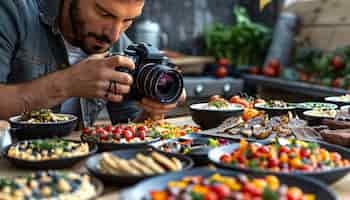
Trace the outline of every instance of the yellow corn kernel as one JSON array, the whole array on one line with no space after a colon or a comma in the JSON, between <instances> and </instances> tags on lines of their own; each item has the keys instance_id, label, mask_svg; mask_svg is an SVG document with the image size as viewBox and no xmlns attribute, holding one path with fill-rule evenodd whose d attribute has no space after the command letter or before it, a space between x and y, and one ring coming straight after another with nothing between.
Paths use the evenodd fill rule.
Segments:
<instances>
[{"instance_id":1,"label":"yellow corn kernel","mask_svg":"<svg viewBox=\"0 0 350 200\"><path fill-rule=\"evenodd\" d=\"M316 199L315 195L311 194L307 194L305 195L304 196L304 200L316 200Z\"/></svg>"},{"instance_id":2,"label":"yellow corn kernel","mask_svg":"<svg viewBox=\"0 0 350 200\"><path fill-rule=\"evenodd\" d=\"M330 160L330 155L328 151L324 149L321 149L320 151L321 159L324 160Z\"/></svg>"},{"instance_id":3,"label":"yellow corn kernel","mask_svg":"<svg viewBox=\"0 0 350 200\"><path fill-rule=\"evenodd\" d=\"M188 184L186 182L182 181L177 182L173 181L172 181L168 183L168 187L174 187L182 189L187 187Z\"/></svg>"},{"instance_id":4,"label":"yellow corn kernel","mask_svg":"<svg viewBox=\"0 0 350 200\"><path fill-rule=\"evenodd\" d=\"M274 191L278 189L280 185L280 183L277 177L275 176L273 176L269 175L271 176L266 176L265 178L270 189Z\"/></svg>"}]
</instances>

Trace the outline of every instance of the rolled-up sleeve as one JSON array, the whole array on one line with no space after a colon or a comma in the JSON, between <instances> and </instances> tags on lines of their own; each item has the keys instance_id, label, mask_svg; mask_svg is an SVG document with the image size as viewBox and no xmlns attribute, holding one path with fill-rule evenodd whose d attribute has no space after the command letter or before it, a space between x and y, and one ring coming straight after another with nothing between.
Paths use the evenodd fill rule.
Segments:
<instances>
[{"instance_id":1,"label":"rolled-up sleeve","mask_svg":"<svg viewBox=\"0 0 350 200\"><path fill-rule=\"evenodd\" d=\"M19 28L18 20L19 18L18 9L13 1L6 1L0 1L0 83L6 83L11 70L11 61L15 52L16 46L19 37L19 33L18 26Z\"/></svg>"},{"instance_id":2,"label":"rolled-up sleeve","mask_svg":"<svg viewBox=\"0 0 350 200\"><path fill-rule=\"evenodd\" d=\"M135 120L135 119L139 114L141 110L140 109L135 101L131 99L132 100L126 100L120 103L115 103L109 102L107 103L107 107L109 114L111 120L113 124L120 123L127 123L127 122ZM127 48L132 42L125 34L123 34L117 44L113 46L113 51L117 52L121 52Z\"/></svg>"}]
</instances>

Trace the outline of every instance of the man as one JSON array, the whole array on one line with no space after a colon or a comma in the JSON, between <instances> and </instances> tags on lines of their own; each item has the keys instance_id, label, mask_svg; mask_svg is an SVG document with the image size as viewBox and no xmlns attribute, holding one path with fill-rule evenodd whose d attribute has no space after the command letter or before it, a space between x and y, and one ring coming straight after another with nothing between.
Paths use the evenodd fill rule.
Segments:
<instances>
[{"instance_id":1,"label":"man","mask_svg":"<svg viewBox=\"0 0 350 200\"><path fill-rule=\"evenodd\" d=\"M21 112L44 108L52 108L56 111L75 114L81 117L86 127L92 125L99 112L107 105L113 123L124 122L131 120L143 120L147 118L160 119L169 111L175 108L177 104L164 105L146 98L137 103L123 100L124 96L129 93L133 80L129 74L115 71L115 67L127 67L132 70L135 66L129 58L121 56L114 56L109 58L105 56L115 42L118 51L122 51L131 43L124 34L136 18L141 15L145 0L1 0L0 5L0 18L1 22L0 31L0 93L2 97L0 105L0 118L5 119ZM111 81L117 81L116 93L107 92Z\"/></svg>"}]
</instances>

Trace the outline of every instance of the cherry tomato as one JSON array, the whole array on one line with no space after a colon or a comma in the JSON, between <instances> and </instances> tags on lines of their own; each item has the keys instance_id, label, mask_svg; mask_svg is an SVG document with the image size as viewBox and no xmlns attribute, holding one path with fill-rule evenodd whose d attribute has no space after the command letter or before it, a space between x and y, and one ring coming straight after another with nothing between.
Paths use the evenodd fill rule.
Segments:
<instances>
[{"instance_id":1,"label":"cherry tomato","mask_svg":"<svg viewBox=\"0 0 350 200\"><path fill-rule=\"evenodd\" d=\"M239 104L240 104L245 108L250 108L250 104L247 100L243 99L240 99Z\"/></svg>"},{"instance_id":2,"label":"cherry tomato","mask_svg":"<svg viewBox=\"0 0 350 200\"><path fill-rule=\"evenodd\" d=\"M105 130L109 132L112 132L113 128L113 126L111 125L106 125L108 126L104 127Z\"/></svg>"},{"instance_id":3,"label":"cherry tomato","mask_svg":"<svg viewBox=\"0 0 350 200\"><path fill-rule=\"evenodd\" d=\"M143 131L148 132L148 127L144 125L143 126L139 126L138 129L138 131Z\"/></svg>"},{"instance_id":4,"label":"cherry tomato","mask_svg":"<svg viewBox=\"0 0 350 200\"><path fill-rule=\"evenodd\" d=\"M299 169L302 171L313 171L314 168L310 165L302 165Z\"/></svg>"},{"instance_id":5,"label":"cherry tomato","mask_svg":"<svg viewBox=\"0 0 350 200\"><path fill-rule=\"evenodd\" d=\"M218 67L215 73L215 76L218 78L223 78L227 76L228 74L228 70L226 66L222 66Z\"/></svg>"},{"instance_id":6,"label":"cherry tomato","mask_svg":"<svg viewBox=\"0 0 350 200\"><path fill-rule=\"evenodd\" d=\"M262 191L255 187L254 184L250 183L245 183L247 184L244 184L242 191L250 194L255 197L257 196L261 196L262 195Z\"/></svg>"},{"instance_id":7,"label":"cherry tomato","mask_svg":"<svg viewBox=\"0 0 350 200\"><path fill-rule=\"evenodd\" d=\"M130 130L126 129L124 129L122 133L128 142L129 141L132 139L134 138L132 137L134 137L132 132Z\"/></svg>"},{"instance_id":8,"label":"cherry tomato","mask_svg":"<svg viewBox=\"0 0 350 200\"><path fill-rule=\"evenodd\" d=\"M221 185L215 185L211 187L211 190L217 195L218 199L224 199L229 196L231 192L230 193L230 188L228 186L220 184Z\"/></svg>"},{"instance_id":9,"label":"cherry tomato","mask_svg":"<svg viewBox=\"0 0 350 200\"><path fill-rule=\"evenodd\" d=\"M281 66L280 62L278 61L280 60L275 59L271 59L268 64L268 66L269 66L277 71L279 71Z\"/></svg>"},{"instance_id":10,"label":"cherry tomato","mask_svg":"<svg viewBox=\"0 0 350 200\"><path fill-rule=\"evenodd\" d=\"M109 133L108 132L104 130L104 131L100 133L100 135L101 139L106 140L109 138Z\"/></svg>"},{"instance_id":11,"label":"cherry tomato","mask_svg":"<svg viewBox=\"0 0 350 200\"><path fill-rule=\"evenodd\" d=\"M209 101L215 101L221 99L221 96L219 95L214 95L210 97Z\"/></svg>"},{"instance_id":12,"label":"cherry tomato","mask_svg":"<svg viewBox=\"0 0 350 200\"><path fill-rule=\"evenodd\" d=\"M241 98L237 95L234 96L233 95L230 99L230 102L233 103L239 103Z\"/></svg>"},{"instance_id":13,"label":"cherry tomato","mask_svg":"<svg viewBox=\"0 0 350 200\"><path fill-rule=\"evenodd\" d=\"M147 133L145 130L142 130L138 132L138 136L143 142L145 140Z\"/></svg>"},{"instance_id":14,"label":"cherry tomato","mask_svg":"<svg viewBox=\"0 0 350 200\"><path fill-rule=\"evenodd\" d=\"M84 133L82 134L90 134L91 131L90 128L83 128L82 132Z\"/></svg>"},{"instance_id":15,"label":"cherry tomato","mask_svg":"<svg viewBox=\"0 0 350 200\"><path fill-rule=\"evenodd\" d=\"M250 109L245 109L243 113L242 118L244 121L248 121L248 120L256 117L261 114L260 111L257 110L252 108L248 108Z\"/></svg>"},{"instance_id":16,"label":"cherry tomato","mask_svg":"<svg viewBox=\"0 0 350 200\"><path fill-rule=\"evenodd\" d=\"M129 126L124 129L127 130L128 130L132 132L133 135L135 132L135 127Z\"/></svg>"},{"instance_id":17,"label":"cherry tomato","mask_svg":"<svg viewBox=\"0 0 350 200\"><path fill-rule=\"evenodd\" d=\"M231 163L232 161L232 160L231 156L227 155L222 155L220 158L221 161L227 164Z\"/></svg>"},{"instance_id":18,"label":"cherry tomato","mask_svg":"<svg viewBox=\"0 0 350 200\"><path fill-rule=\"evenodd\" d=\"M269 148L265 146L260 146L262 147L259 147L257 151L260 153L264 153L263 154L269 153Z\"/></svg>"},{"instance_id":19,"label":"cherry tomato","mask_svg":"<svg viewBox=\"0 0 350 200\"><path fill-rule=\"evenodd\" d=\"M303 148L302 150L301 148L300 155L302 157L309 157L311 155L311 151L312 150Z\"/></svg>"},{"instance_id":20,"label":"cherry tomato","mask_svg":"<svg viewBox=\"0 0 350 200\"><path fill-rule=\"evenodd\" d=\"M293 187L292 187L288 189L287 194L287 200L302 200L303 193L302 192L299 188Z\"/></svg>"},{"instance_id":21,"label":"cherry tomato","mask_svg":"<svg viewBox=\"0 0 350 200\"><path fill-rule=\"evenodd\" d=\"M271 168L277 167L279 164L279 160L276 158L273 158L269 159L268 167Z\"/></svg>"},{"instance_id":22,"label":"cherry tomato","mask_svg":"<svg viewBox=\"0 0 350 200\"><path fill-rule=\"evenodd\" d=\"M290 148L287 146L281 146L279 150L281 154L282 153L289 153L290 152Z\"/></svg>"},{"instance_id":23,"label":"cherry tomato","mask_svg":"<svg viewBox=\"0 0 350 200\"><path fill-rule=\"evenodd\" d=\"M334 68L334 70L340 70L344 68L345 66L344 62L343 61L342 57L338 56L335 56L332 61L332 64Z\"/></svg>"},{"instance_id":24,"label":"cherry tomato","mask_svg":"<svg viewBox=\"0 0 350 200\"><path fill-rule=\"evenodd\" d=\"M225 66L230 64L230 60L225 58L221 58L218 60L218 64L221 65L225 65Z\"/></svg>"},{"instance_id":25,"label":"cherry tomato","mask_svg":"<svg viewBox=\"0 0 350 200\"><path fill-rule=\"evenodd\" d=\"M213 192L209 191L205 196L205 199L203 200L219 200L215 192Z\"/></svg>"},{"instance_id":26,"label":"cherry tomato","mask_svg":"<svg viewBox=\"0 0 350 200\"><path fill-rule=\"evenodd\" d=\"M95 129L97 133L101 133L106 131L104 129L100 127L96 127L96 129Z\"/></svg>"},{"instance_id":27,"label":"cherry tomato","mask_svg":"<svg viewBox=\"0 0 350 200\"><path fill-rule=\"evenodd\" d=\"M113 135L118 135L122 133L123 129L121 127L117 127L112 131Z\"/></svg>"},{"instance_id":28,"label":"cherry tomato","mask_svg":"<svg viewBox=\"0 0 350 200\"><path fill-rule=\"evenodd\" d=\"M341 160L341 155L339 153L335 152L332 152L334 153L330 153L332 154L330 155L332 160L334 161L338 161Z\"/></svg>"}]
</instances>

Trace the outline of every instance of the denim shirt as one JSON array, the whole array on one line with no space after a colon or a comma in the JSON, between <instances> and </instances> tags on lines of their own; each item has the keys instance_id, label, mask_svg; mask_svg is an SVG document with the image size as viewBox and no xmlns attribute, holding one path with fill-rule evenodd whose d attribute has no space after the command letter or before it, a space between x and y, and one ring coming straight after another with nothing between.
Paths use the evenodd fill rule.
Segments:
<instances>
[{"instance_id":1,"label":"denim shirt","mask_svg":"<svg viewBox=\"0 0 350 200\"><path fill-rule=\"evenodd\" d=\"M69 67L67 54L64 42L58 30L57 21L57 17L60 11L61 0L0 0L0 83L5 84L11 84L29 81L42 77L49 73ZM138 114L139 110L134 101L125 101L121 103L112 103L99 99L92 99L80 98L81 116L78 116L85 127L90 126L93 124L101 110L107 106L112 122L115 123L126 122L135 118ZM113 51L123 51L131 42L124 33L119 41L113 46ZM52 109L57 112L60 108L60 104Z\"/></svg>"}]
</instances>

